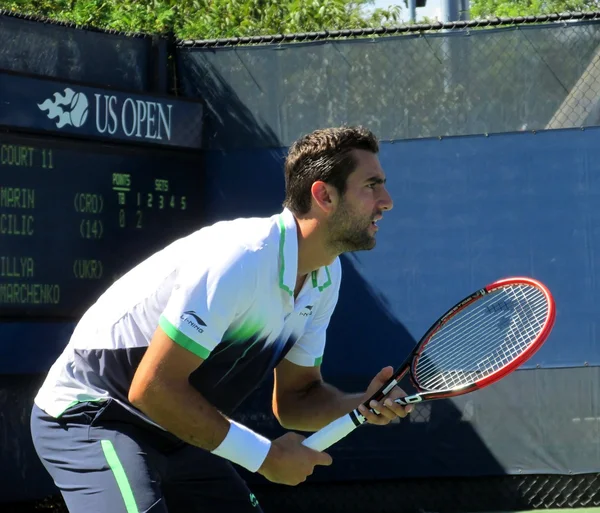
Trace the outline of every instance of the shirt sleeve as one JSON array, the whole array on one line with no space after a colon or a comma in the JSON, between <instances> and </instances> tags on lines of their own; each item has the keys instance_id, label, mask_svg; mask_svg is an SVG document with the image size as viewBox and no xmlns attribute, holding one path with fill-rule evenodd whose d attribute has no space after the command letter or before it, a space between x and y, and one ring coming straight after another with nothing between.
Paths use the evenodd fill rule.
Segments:
<instances>
[{"instance_id":1,"label":"shirt sleeve","mask_svg":"<svg viewBox=\"0 0 600 513\"><path fill-rule=\"evenodd\" d=\"M219 343L227 329L240 312L253 301L253 294L256 289L257 275L257 259L255 253L234 250L227 254L219 253L218 257L211 258L209 262L203 263L192 260L181 268L167 304L159 319L159 325L172 340L201 358L206 359Z\"/></svg>"},{"instance_id":2,"label":"shirt sleeve","mask_svg":"<svg viewBox=\"0 0 600 513\"><path fill-rule=\"evenodd\" d=\"M332 284L321 292L322 295L317 305L316 310L307 323L304 333L296 342L284 358L299 366L320 366L324 355L326 340L326 333L333 313L337 304L339 296L341 277L341 266L338 258L331 267L332 280Z\"/></svg>"}]
</instances>

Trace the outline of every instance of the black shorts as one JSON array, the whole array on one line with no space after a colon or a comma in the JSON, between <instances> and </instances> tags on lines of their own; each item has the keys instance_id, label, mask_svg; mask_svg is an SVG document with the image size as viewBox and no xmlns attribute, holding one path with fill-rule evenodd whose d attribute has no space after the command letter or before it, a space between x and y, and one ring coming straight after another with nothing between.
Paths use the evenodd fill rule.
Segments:
<instances>
[{"instance_id":1,"label":"black shorts","mask_svg":"<svg viewBox=\"0 0 600 513\"><path fill-rule=\"evenodd\" d=\"M258 501L231 463L202 449L190 445L146 423L114 401L110 400L106 403L81 403L69 409L58 419L49 416L34 405L31 418L31 431L36 452L62 495L70 513L221 513L229 511L240 513L263 513Z\"/></svg>"}]
</instances>

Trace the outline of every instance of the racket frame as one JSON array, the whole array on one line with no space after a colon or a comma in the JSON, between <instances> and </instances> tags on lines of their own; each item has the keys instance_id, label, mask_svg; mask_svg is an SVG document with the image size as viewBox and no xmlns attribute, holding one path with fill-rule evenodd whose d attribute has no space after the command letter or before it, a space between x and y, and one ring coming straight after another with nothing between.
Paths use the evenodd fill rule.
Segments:
<instances>
[{"instance_id":1,"label":"racket frame","mask_svg":"<svg viewBox=\"0 0 600 513\"><path fill-rule=\"evenodd\" d=\"M421 402L425 400L434 400L458 396L484 388L501 379L512 372L535 354L543 344L552 330L555 320L555 302L547 287L539 281L526 277L511 277L496 281L474 292L456 304L444 314L429 328L403 363L395 371L391 379L387 382L367 400L362 404L370 409L369 403L373 400L379 401L388 394L390 390L400 382L408 371L411 382L417 393L395 400L398 404L406 405ZM531 345L516 358L484 378L472 384L447 390L435 391L427 390L421 387L415 377L415 369L420 355L433 335L441 329L448 321L475 301L501 288L516 284L524 284L538 288L544 295L548 306L543 328Z\"/></svg>"}]
</instances>

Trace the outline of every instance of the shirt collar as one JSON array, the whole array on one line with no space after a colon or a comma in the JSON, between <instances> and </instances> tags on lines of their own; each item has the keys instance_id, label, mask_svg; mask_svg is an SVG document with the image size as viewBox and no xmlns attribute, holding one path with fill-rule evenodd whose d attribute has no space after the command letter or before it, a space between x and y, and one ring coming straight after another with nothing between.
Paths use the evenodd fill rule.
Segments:
<instances>
[{"instance_id":1,"label":"shirt collar","mask_svg":"<svg viewBox=\"0 0 600 513\"><path fill-rule=\"evenodd\" d=\"M298 250L297 227L295 217L289 209L285 208L277 217L280 235L279 246L279 286L293 301L293 295L296 282L298 266ZM313 287L321 292L332 284L329 268L325 266L311 273L310 279Z\"/></svg>"},{"instance_id":2,"label":"shirt collar","mask_svg":"<svg viewBox=\"0 0 600 513\"><path fill-rule=\"evenodd\" d=\"M297 229L295 218L290 210L285 208L282 213L278 215L278 223L280 235L279 244L279 287L292 298L296 282L298 263L298 252Z\"/></svg>"}]
</instances>

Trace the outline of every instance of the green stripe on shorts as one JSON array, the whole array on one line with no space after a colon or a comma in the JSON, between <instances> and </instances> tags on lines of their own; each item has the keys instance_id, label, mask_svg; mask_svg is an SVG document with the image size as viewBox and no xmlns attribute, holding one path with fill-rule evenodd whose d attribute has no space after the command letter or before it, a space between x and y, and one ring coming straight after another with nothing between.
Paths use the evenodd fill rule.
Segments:
<instances>
[{"instance_id":1,"label":"green stripe on shorts","mask_svg":"<svg viewBox=\"0 0 600 513\"><path fill-rule=\"evenodd\" d=\"M102 440L101 445L106 459L115 477L118 486L124 501L127 513L139 513L139 511L128 479L122 464L115 450L114 446L110 440Z\"/></svg>"}]
</instances>

